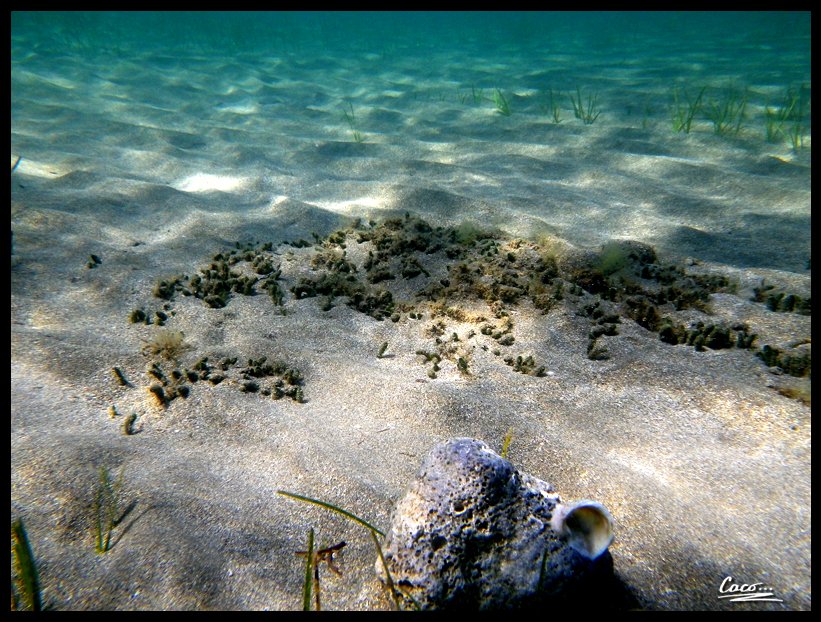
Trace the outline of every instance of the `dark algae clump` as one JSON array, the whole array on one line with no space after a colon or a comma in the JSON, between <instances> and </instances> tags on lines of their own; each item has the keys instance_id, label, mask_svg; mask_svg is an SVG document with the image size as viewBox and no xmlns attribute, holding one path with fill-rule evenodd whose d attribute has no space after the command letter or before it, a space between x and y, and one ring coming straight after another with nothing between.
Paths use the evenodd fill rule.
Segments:
<instances>
[{"instance_id":1,"label":"dark algae clump","mask_svg":"<svg viewBox=\"0 0 821 622\"><path fill-rule=\"evenodd\" d=\"M203 356L189 368L156 360L149 363L146 372L148 382L147 389L157 407L165 409L177 398L188 398L197 383L209 383L205 386L215 387L226 381L243 393L258 394L262 397L271 397L277 399L288 397L299 403L306 401L303 392L304 381L299 369L280 360L269 362L266 355L256 359L249 359L246 366L237 365L238 357L225 357L211 362L211 356Z\"/></svg>"},{"instance_id":2,"label":"dark algae clump","mask_svg":"<svg viewBox=\"0 0 821 622\"><path fill-rule=\"evenodd\" d=\"M769 366L797 376L809 376L810 362L809 348L797 354L771 345L758 346L757 337L746 324L711 320L710 297L715 292L734 292L738 285L726 275L700 272L660 260L652 246L632 241L610 241L598 250L560 255L548 245L508 237L468 222L456 227L433 226L419 217L407 213L380 222L357 222L324 238L313 232L314 244L301 239L275 247L272 242L240 245L218 253L193 276L180 275L157 282L153 294L166 301L164 311L152 314L137 308L128 319L135 323L163 323L176 312L170 307L178 294L193 296L214 310L226 307L233 297L267 292L277 313L285 314L290 301L315 298L324 313L341 304L380 321L390 317L392 323L430 318L433 322L422 326L422 336L430 340L430 347L417 352L425 361L430 379L436 379L446 361L464 378L473 378L470 362L474 349L490 350L514 371L536 377L547 375L530 353L501 356L503 349L517 344L511 309L524 303L546 315L559 305L589 321L585 356L592 361L605 361L612 357L607 339L618 338L622 321L631 320L670 346L687 345L699 352L732 348L751 350ZM289 397L302 402L300 381L277 363L250 359L236 380L243 392L262 396ZM810 314L810 300L762 283L755 291L755 300L773 311ZM283 277L280 261L284 253L297 257L289 248L304 249L297 260L306 268L297 276ZM226 366L212 375L213 366L203 360L198 378L216 384L228 379ZM166 405L180 390L161 383L156 398ZM676 318L685 309L700 313L703 319L687 322ZM476 327L467 334L457 335L450 320ZM400 285L403 292L412 291L412 300L397 301L394 293ZM159 355L175 348L154 344L153 351ZM486 308L486 313L476 313L477 306Z\"/></svg>"},{"instance_id":3,"label":"dark algae clump","mask_svg":"<svg viewBox=\"0 0 821 622\"><path fill-rule=\"evenodd\" d=\"M809 377L811 374L811 355L809 347L800 347L810 344L798 344L794 347L786 348L777 348L769 345L765 345L757 352L757 356L769 367L776 367L781 369L786 373L792 376L801 377Z\"/></svg>"},{"instance_id":4,"label":"dark algae clump","mask_svg":"<svg viewBox=\"0 0 821 622\"><path fill-rule=\"evenodd\" d=\"M776 290L775 285L763 283L758 287L754 288L754 295L752 299L757 302L765 303L768 309L775 312L792 312L804 315L811 315L811 298L803 298L795 294Z\"/></svg>"},{"instance_id":5,"label":"dark algae clump","mask_svg":"<svg viewBox=\"0 0 821 622\"><path fill-rule=\"evenodd\" d=\"M243 380L242 391L254 393L258 391L265 396L271 395L275 400L286 396L300 403L304 401L302 390L303 379L299 370L280 360L269 362L266 356L256 359L249 359L247 366L238 371ZM266 381L263 385L259 384L263 379Z\"/></svg>"}]
</instances>

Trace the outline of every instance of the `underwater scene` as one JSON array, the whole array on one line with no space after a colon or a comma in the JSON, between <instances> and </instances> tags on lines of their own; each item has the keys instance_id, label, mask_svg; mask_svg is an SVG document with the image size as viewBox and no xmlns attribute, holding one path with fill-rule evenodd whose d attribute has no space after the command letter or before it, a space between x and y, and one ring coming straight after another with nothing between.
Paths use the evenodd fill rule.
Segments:
<instances>
[{"instance_id":1,"label":"underwater scene","mask_svg":"<svg viewBox=\"0 0 821 622\"><path fill-rule=\"evenodd\" d=\"M12 610L534 610L811 610L811 13L701 12L11 12L11 474Z\"/></svg>"}]
</instances>

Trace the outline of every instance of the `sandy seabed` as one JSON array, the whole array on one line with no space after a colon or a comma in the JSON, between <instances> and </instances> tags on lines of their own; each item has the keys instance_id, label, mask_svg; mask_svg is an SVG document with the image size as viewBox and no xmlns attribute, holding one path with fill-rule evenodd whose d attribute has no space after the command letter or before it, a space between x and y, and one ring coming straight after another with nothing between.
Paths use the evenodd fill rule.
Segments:
<instances>
[{"instance_id":1,"label":"sandy seabed","mask_svg":"<svg viewBox=\"0 0 821 622\"><path fill-rule=\"evenodd\" d=\"M810 490L811 407L774 389L804 381L774 374L748 350L670 346L626 317L608 344L609 360L589 360L585 348L590 323L561 303L544 315L527 304L511 305L515 354L531 354L550 374L542 378L517 373L477 346L467 376L448 361L434 380L415 352L429 345L430 318L379 321L340 303L323 311L321 298L298 299L289 290L315 250L281 243L327 235L354 222L412 213L439 227L468 221L528 240L560 239L570 249L596 249L608 241L631 239L652 245L663 260L734 278L737 290L711 296L712 315L726 322L746 322L764 343L783 345L810 339L810 316L774 312L750 298L763 279L784 291L810 297L810 144L797 153L749 134L718 136L701 120L689 135L671 132L667 110L633 113L616 88L598 90L603 112L591 126L579 122L564 99L561 124L539 110L533 90L506 90L513 114L501 115L489 99L473 104L467 88L447 79L432 81L409 60L303 61L285 56L219 62L194 56L183 62L157 55L84 64L69 56L45 59L33 53L12 63L12 164L21 158L11 180L11 516L24 518L39 565L45 601L54 609L300 609L303 549L310 526L325 545L346 540L341 576L322 574L324 609L389 609L392 604L373 574L374 550L367 532L331 513L275 495L282 488L340 505L382 528L431 446L447 438L470 435L498 449L510 430L509 457L519 469L551 482L564 498L600 500L616 518L613 567L637 609L811 609ZM201 356L282 359L301 370L305 403L239 391L239 381L191 383L190 395L161 407L151 392L144 347L161 329L128 320L133 309L161 310L164 302L151 293L160 279L196 272L236 243L270 242L283 270L286 314L277 313L268 295L234 296L224 308L210 308L194 297L176 296L166 329L182 331L191 347L179 361L190 368ZM123 474L122 504L130 509L105 556L94 552L93 501L99 467ZM726 576L745 583L766 582L782 603L731 604L716 598ZM503 65L480 75L463 67L463 86L515 68ZM123 419L136 412L136 435L123 434ZM446 274L442 261L425 266L436 277ZM122 387L111 372L116 365L132 385ZM405 286L398 281L386 284L400 300ZM464 334L471 326L453 320L448 329Z\"/></svg>"}]
</instances>

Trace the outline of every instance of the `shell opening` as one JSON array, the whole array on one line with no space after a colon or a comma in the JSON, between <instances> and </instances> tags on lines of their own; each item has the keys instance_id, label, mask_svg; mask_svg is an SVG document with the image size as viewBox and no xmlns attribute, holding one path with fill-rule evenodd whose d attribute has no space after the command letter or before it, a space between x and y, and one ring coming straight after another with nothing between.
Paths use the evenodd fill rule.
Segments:
<instances>
[{"instance_id":1,"label":"shell opening","mask_svg":"<svg viewBox=\"0 0 821 622\"><path fill-rule=\"evenodd\" d=\"M585 500L566 505L559 505L555 510L551 523L554 530L559 533L567 536L569 545L575 550L589 559L595 559L606 551L614 538L612 517L606 508L598 502Z\"/></svg>"}]
</instances>

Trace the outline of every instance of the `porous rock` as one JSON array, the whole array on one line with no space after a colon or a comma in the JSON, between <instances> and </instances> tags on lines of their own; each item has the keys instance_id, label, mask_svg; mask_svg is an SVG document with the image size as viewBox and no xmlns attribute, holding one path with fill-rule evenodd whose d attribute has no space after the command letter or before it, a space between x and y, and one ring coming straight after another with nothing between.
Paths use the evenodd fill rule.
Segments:
<instances>
[{"instance_id":1,"label":"porous rock","mask_svg":"<svg viewBox=\"0 0 821 622\"><path fill-rule=\"evenodd\" d=\"M612 560L606 550L612 539L612 521L606 509L594 502L563 503L550 484L518 471L510 462L493 452L484 442L467 438L455 438L437 445L425 459L418 474L394 510L382 550L394 583L424 609L499 609L531 607L548 601L552 606L578 599L590 579L612 570ZM382 564L378 558L375 567L382 581L386 581Z\"/></svg>"}]
</instances>

